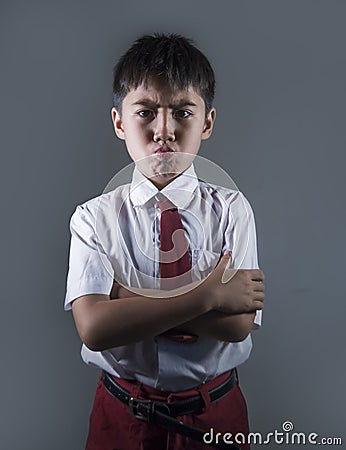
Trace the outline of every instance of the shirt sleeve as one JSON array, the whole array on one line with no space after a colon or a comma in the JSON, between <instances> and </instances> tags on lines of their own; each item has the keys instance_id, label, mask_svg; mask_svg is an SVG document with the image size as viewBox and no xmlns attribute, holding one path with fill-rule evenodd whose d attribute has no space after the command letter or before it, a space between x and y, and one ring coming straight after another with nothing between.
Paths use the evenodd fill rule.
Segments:
<instances>
[{"instance_id":1,"label":"shirt sleeve","mask_svg":"<svg viewBox=\"0 0 346 450\"><path fill-rule=\"evenodd\" d=\"M70 310L72 301L81 296L89 294L110 294L112 288L114 276L112 267L100 243L95 230L95 216L89 208L85 205L78 205L70 220L70 226L71 238L69 260L69 268L67 278L67 284L64 309Z\"/></svg>"},{"instance_id":2,"label":"shirt sleeve","mask_svg":"<svg viewBox=\"0 0 346 450\"><path fill-rule=\"evenodd\" d=\"M225 241L224 250L232 250L232 265L234 269L258 269L257 241L256 232L255 220L252 208L248 201L242 193L237 191L231 199L229 207L229 221L225 236ZM253 329L260 328L262 321L262 310L257 310L255 316Z\"/></svg>"}]
</instances>

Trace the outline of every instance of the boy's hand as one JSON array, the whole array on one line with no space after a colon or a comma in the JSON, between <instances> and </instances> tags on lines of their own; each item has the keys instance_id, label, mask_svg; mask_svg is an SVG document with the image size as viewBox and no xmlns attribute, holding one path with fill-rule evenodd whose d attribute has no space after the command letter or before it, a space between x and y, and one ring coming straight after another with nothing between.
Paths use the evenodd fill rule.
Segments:
<instances>
[{"instance_id":1,"label":"boy's hand","mask_svg":"<svg viewBox=\"0 0 346 450\"><path fill-rule=\"evenodd\" d=\"M229 268L231 261L231 254L224 254L221 258L218 264L211 274L208 276L203 284L205 288L206 295L208 295L213 309L229 314L234 314L249 313L263 309L264 293L264 273L258 269L239 269L237 270Z\"/></svg>"}]
</instances>

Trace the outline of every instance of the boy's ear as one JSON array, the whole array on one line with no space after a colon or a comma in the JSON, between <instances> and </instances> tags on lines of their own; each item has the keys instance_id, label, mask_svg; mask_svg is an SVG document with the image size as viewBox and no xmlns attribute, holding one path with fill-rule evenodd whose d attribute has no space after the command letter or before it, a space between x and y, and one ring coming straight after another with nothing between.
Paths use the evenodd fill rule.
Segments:
<instances>
[{"instance_id":1,"label":"boy's ear","mask_svg":"<svg viewBox=\"0 0 346 450\"><path fill-rule=\"evenodd\" d=\"M125 135L122 122L120 113L113 107L111 110L111 116L115 133L116 133L117 137L124 140L125 139Z\"/></svg>"},{"instance_id":2,"label":"boy's ear","mask_svg":"<svg viewBox=\"0 0 346 450\"><path fill-rule=\"evenodd\" d=\"M212 108L208 114L206 119L202 134L202 140L208 139L212 133L213 127L216 117L216 109L214 108Z\"/></svg>"}]
</instances>

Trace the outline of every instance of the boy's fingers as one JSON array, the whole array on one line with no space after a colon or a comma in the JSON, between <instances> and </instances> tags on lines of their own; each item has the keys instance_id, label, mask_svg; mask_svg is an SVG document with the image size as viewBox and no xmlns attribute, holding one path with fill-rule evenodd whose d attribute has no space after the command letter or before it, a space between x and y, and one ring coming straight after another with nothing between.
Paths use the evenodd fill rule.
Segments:
<instances>
[{"instance_id":1,"label":"boy's fingers","mask_svg":"<svg viewBox=\"0 0 346 450\"><path fill-rule=\"evenodd\" d=\"M232 253L230 250L226 250L224 254L221 257L219 261L219 265L225 266L225 267L229 268L232 262Z\"/></svg>"},{"instance_id":2,"label":"boy's fingers","mask_svg":"<svg viewBox=\"0 0 346 450\"><path fill-rule=\"evenodd\" d=\"M232 251L230 250L226 250L224 254L223 255L223 256L227 256L226 255L230 257L231 260L232 258Z\"/></svg>"},{"instance_id":3,"label":"boy's fingers","mask_svg":"<svg viewBox=\"0 0 346 450\"><path fill-rule=\"evenodd\" d=\"M259 281L263 282L265 278L264 275L263 271L259 269L253 269L251 275L251 279L254 281Z\"/></svg>"},{"instance_id":4,"label":"boy's fingers","mask_svg":"<svg viewBox=\"0 0 346 450\"><path fill-rule=\"evenodd\" d=\"M256 281L253 285L254 286L253 288L255 292L259 292L264 293L265 291L265 286L263 282L260 282Z\"/></svg>"},{"instance_id":5,"label":"boy's fingers","mask_svg":"<svg viewBox=\"0 0 346 450\"><path fill-rule=\"evenodd\" d=\"M218 263L218 266L220 266L222 271L230 265L231 261L231 253L230 251L226 251L221 257Z\"/></svg>"},{"instance_id":6,"label":"boy's fingers","mask_svg":"<svg viewBox=\"0 0 346 450\"><path fill-rule=\"evenodd\" d=\"M231 268L232 259L232 252L230 251L226 251L222 257L219 264L221 267L222 274L221 281L222 283L226 283L231 280L236 273L238 271Z\"/></svg>"}]
</instances>

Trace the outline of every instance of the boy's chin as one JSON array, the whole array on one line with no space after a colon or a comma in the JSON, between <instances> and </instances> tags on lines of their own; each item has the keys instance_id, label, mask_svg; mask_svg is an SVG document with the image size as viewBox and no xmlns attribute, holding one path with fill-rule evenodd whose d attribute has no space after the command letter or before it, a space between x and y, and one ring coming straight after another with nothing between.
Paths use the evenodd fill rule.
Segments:
<instances>
[{"instance_id":1,"label":"boy's chin","mask_svg":"<svg viewBox=\"0 0 346 450\"><path fill-rule=\"evenodd\" d=\"M175 179L176 177L180 175L180 173L173 173L171 174L167 174L161 175L163 174L157 174L150 177L146 177L159 189L162 189Z\"/></svg>"}]
</instances>

